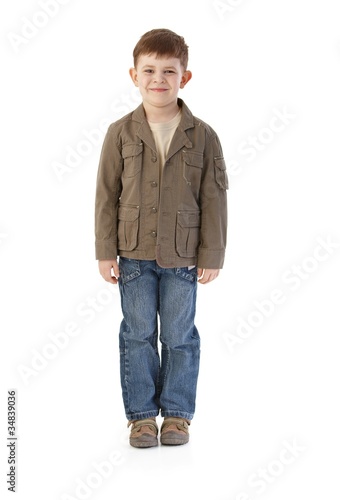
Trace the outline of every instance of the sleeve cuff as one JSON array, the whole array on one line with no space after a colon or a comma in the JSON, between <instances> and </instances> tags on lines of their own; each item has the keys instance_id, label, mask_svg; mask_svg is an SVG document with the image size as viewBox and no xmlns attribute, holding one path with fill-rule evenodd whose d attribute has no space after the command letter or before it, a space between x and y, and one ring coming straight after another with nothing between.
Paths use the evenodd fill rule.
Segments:
<instances>
[{"instance_id":1,"label":"sleeve cuff","mask_svg":"<svg viewBox=\"0 0 340 500\"><path fill-rule=\"evenodd\" d=\"M204 269L222 269L223 267L225 255L225 250L223 249L219 250L215 250L200 248L198 252L197 267Z\"/></svg>"},{"instance_id":2,"label":"sleeve cuff","mask_svg":"<svg viewBox=\"0 0 340 500\"><path fill-rule=\"evenodd\" d=\"M117 259L117 247L116 243L111 240L99 240L101 241L96 241L95 246L95 256L97 260L113 260Z\"/></svg>"}]
</instances>

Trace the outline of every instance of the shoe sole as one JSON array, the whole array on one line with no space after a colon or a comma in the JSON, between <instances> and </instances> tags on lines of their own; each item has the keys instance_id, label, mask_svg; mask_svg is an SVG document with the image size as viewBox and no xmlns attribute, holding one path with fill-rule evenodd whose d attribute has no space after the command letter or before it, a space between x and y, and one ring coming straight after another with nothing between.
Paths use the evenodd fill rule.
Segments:
<instances>
[{"instance_id":1,"label":"shoe sole","mask_svg":"<svg viewBox=\"0 0 340 500\"><path fill-rule=\"evenodd\" d=\"M162 445L180 445L187 444L189 441L189 435L180 435L174 431L170 431L165 433L162 435L160 440Z\"/></svg>"},{"instance_id":2,"label":"shoe sole","mask_svg":"<svg viewBox=\"0 0 340 500\"><path fill-rule=\"evenodd\" d=\"M140 448L146 448L151 447L158 446L158 442L157 438L151 438L151 437L142 439L142 437L134 439L132 437L129 441L131 446L133 447Z\"/></svg>"}]
</instances>

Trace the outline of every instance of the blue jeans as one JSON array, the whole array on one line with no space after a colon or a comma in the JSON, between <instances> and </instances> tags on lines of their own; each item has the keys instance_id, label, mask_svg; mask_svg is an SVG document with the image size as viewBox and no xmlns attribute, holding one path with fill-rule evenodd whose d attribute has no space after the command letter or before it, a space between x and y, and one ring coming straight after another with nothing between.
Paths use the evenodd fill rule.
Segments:
<instances>
[{"instance_id":1,"label":"blue jeans","mask_svg":"<svg viewBox=\"0 0 340 500\"><path fill-rule=\"evenodd\" d=\"M121 383L124 406L127 419L132 420L155 417L161 412L162 417L175 416L191 420L194 414L200 353L200 337L194 322L196 307L197 279L197 268L162 268L153 260L137 260L120 257L119 262L120 272L119 285L123 318L120 329L119 338ZM158 348L158 332L160 328L161 357Z\"/></svg>"}]
</instances>

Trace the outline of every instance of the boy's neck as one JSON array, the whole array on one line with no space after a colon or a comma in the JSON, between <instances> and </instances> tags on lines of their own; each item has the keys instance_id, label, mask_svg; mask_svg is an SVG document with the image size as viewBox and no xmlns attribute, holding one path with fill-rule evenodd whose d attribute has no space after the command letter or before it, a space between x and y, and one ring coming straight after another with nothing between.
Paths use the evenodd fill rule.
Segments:
<instances>
[{"instance_id":1,"label":"boy's neck","mask_svg":"<svg viewBox=\"0 0 340 500\"><path fill-rule=\"evenodd\" d=\"M147 119L149 122L158 123L165 123L171 121L178 113L180 109L176 101L173 105L163 107L159 107L151 106L147 103L143 103L144 108Z\"/></svg>"}]
</instances>

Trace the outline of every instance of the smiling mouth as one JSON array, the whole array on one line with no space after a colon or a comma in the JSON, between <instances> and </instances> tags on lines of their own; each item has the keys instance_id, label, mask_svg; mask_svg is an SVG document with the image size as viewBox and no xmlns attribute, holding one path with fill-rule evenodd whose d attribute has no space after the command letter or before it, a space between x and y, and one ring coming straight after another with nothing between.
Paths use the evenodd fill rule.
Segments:
<instances>
[{"instance_id":1,"label":"smiling mouth","mask_svg":"<svg viewBox=\"0 0 340 500\"><path fill-rule=\"evenodd\" d=\"M159 93L167 91L169 89L159 88L153 88L149 90L156 92L161 92Z\"/></svg>"}]
</instances>

